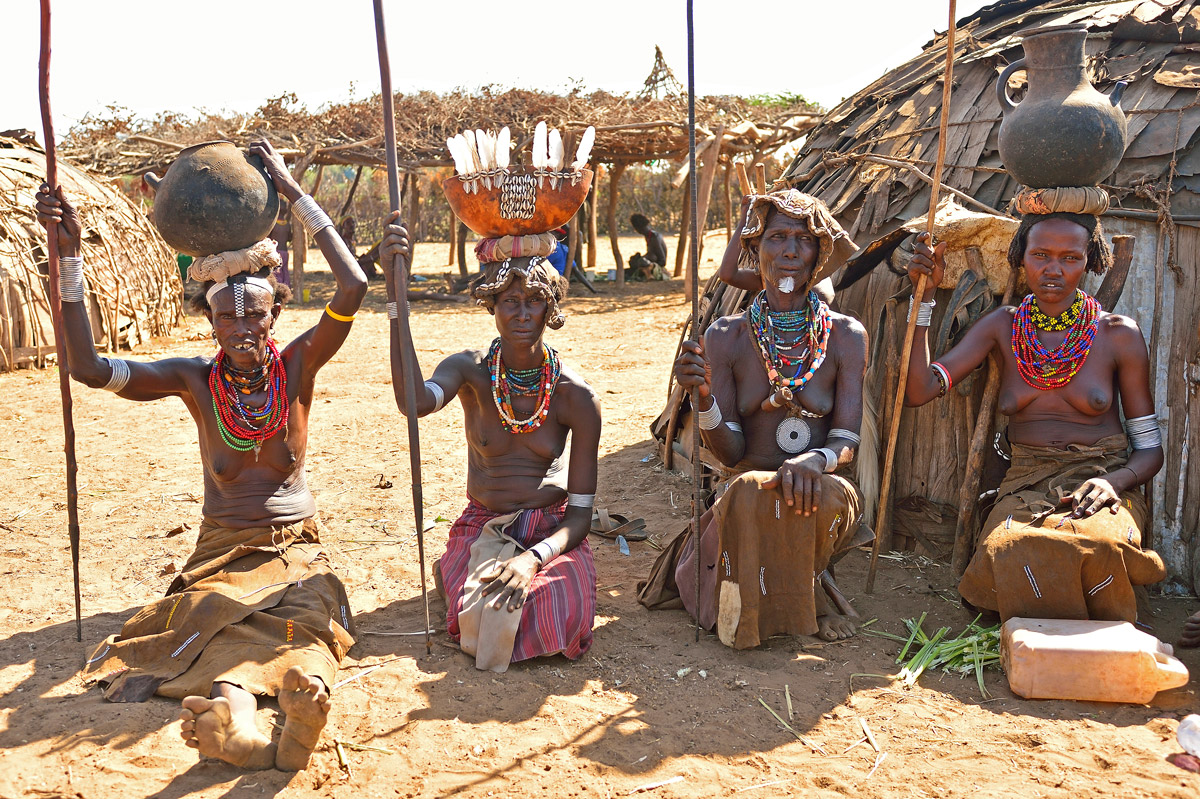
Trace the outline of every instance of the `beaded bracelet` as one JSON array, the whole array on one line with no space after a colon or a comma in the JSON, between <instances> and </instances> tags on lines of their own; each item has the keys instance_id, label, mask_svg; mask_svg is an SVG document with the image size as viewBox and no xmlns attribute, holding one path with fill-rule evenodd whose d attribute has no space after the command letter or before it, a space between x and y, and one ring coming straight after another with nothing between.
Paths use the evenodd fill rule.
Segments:
<instances>
[{"instance_id":1,"label":"beaded bracelet","mask_svg":"<svg viewBox=\"0 0 1200 799\"><path fill-rule=\"evenodd\" d=\"M712 430L716 428L721 424L723 417L719 406L714 397L712 405L709 409L699 411L698 419L700 430Z\"/></svg>"},{"instance_id":2,"label":"beaded bracelet","mask_svg":"<svg viewBox=\"0 0 1200 799\"><path fill-rule=\"evenodd\" d=\"M330 317L337 321L347 323L353 322L356 316L356 313L348 316L340 314L332 310L328 302L324 310Z\"/></svg>"},{"instance_id":3,"label":"beaded bracelet","mask_svg":"<svg viewBox=\"0 0 1200 799\"><path fill-rule=\"evenodd\" d=\"M932 310L936 305L936 301L922 302L919 306L916 318L916 326L921 327L930 327L932 315ZM914 298L910 297L907 319L911 320L913 315L913 306Z\"/></svg>"},{"instance_id":4,"label":"beaded bracelet","mask_svg":"<svg viewBox=\"0 0 1200 799\"><path fill-rule=\"evenodd\" d=\"M61 256L59 260L59 285L61 302L84 302L83 256Z\"/></svg>"},{"instance_id":5,"label":"beaded bracelet","mask_svg":"<svg viewBox=\"0 0 1200 799\"><path fill-rule=\"evenodd\" d=\"M313 236L322 229L333 226L332 220L311 195L306 194L293 203L293 211L302 223L308 235Z\"/></svg>"},{"instance_id":6,"label":"beaded bracelet","mask_svg":"<svg viewBox=\"0 0 1200 799\"><path fill-rule=\"evenodd\" d=\"M935 373L940 385L939 397L945 396L952 386L952 380L948 372L943 365L938 362L933 362L930 366L931 370Z\"/></svg>"}]
</instances>

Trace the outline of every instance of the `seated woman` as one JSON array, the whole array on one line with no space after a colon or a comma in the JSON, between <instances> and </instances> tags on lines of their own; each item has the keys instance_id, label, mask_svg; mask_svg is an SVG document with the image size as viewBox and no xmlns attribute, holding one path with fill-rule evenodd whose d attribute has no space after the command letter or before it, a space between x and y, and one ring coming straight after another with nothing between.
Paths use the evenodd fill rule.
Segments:
<instances>
[{"instance_id":1,"label":"seated woman","mask_svg":"<svg viewBox=\"0 0 1200 799\"><path fill-rule=\"evenodd\" d=\"M338 287L317 325L278 350L271 334L291 291L270 272L279 263L272 240L214 258L227 266L233 259L254 270L205 281L193 303L212 322L216 356L139 362L97 357L84 300L79 214L62 194L38 193L37 208L42 224L57 223L66 345L71 376L89 387L106 389L134 402L180 397L197 424L204 474L203 516L195 551L162 599L144 608L96 650L85 666L89 675L107 685L105 697L118 702L142 702L153 694L182 699L183 739L202 754L249 768L304 769L331 708L329 690L341 658L354 642L354 629L344 587L332 570L319 541L314 499L305 482L307 431L317 371L341 348L366 289L366 280L314 200L304 194L268 142L252 144L280 194L294 202L329 263ZM277 745L255 726L256 695L276 696L286 719ZM204 280L206 258L192 264L192 278Z\"/></svg>"},{"instance_id":2,"label":"seated woman","mask_svg":"<svg viewBox=\"0 0 1200 799\"><path fill-rule=\"evenodd\" d=\"M1163 580L1166 570L1157 553L1140 548L1148 508L1137 486L1150 480L1162 466L1163 454L1150 391L1147 344L1133 319L1103 311L1095 299L1078 289L1085 272L1103 273L1113 260L1097 216L1058 213L1025 216L1009 248L1008 259L1012 269L1022 269L1031 292L1018 307L1001 307L981 318L939 362L930 364L927 339L931 298L942 276L944 244L931 251L922 235L908 273L915 286L921 274L931 276L917 318L917 335L910 359L906 403L919 406L945 393L993 354L1002 369L998 409L1007 416L1013 458L958 591L969 605L1009 616L1134 621L1137 615L1134 587ZM1119 407L1127 420L1123 431Z\"/></svg>"},{"instance_id":3,"label":"seated woman","mask_svg":"<svg viewBox=\"0 0 1200 799\"><path fill-rule=\"evenodd\" d=\"M503 673L511 662L560 653L574 661L591 647L595 604L596 573L587 539L595 491L601 422L599 401L593 390L542 340L546 328L557 329L566 321L559 307L568 285L543 256L505 258L488 264L473 286L473 297L494 315L499 336L485 349L472 349L449 356L434 369L431 380L417 386L417 414L424 416L439 411L456 396L464 409L468 454L466 486L469 503L451 529L446 552L435 567L435 577L447 603L447 630L481 668ZM407 233L395 213L389 218L381 248L391 318L396 321L397 274L391 265L408 251ZM398 324L391 324L391 367L397 405L407 415L402 350L416 364L414 342L400 339ZM570 460L565 469L560 461L570 433Z\"/></svg>"},{"instance_id":4,"label":"seated woman","mask_svg":"<svg viewBox=\"0 0 1200 799\"><path fill-rule=\"evenodd\" d=\"M858 488L834 471L852 462L859 439L867 348L866 330L855 319L832 312L812 288L841 265L855 247L821 201L791 189L752 197L741 240L746 256L761 275L761 290L746 312L716 320L706 332L703 345L686 341L674 371L681 386L699 391L699 426L704 444L732 473L715 505L701 517L699 552L691 534L667 546L638 597L648 607L668 606L678 596L685 608L726 645L748 649L773 634L817 634L831 641L856 632L850 618L832 612L816 582L834 557L871 537L862 529ZM696 584L696 557L700 557L700 586Z\"/></svg>"},{"instance_id":5,"label":"seated woman","mask_svg":"<svg viewBox=\"0 0 1200 799\"><path fill-rule=\"evenodd\" d=\"M763 281L756 262L743 258L743 250L740 236L733 236L729 241L718 268L718 274L721 281L735 288L756 293L763 289ZM834 289L831 277L825 277L816 284L814 289L824 302L831 303L834 299ZM745 226L748 212L753 195L742 195L739 230Z\"/></svg>"}]
</instances>

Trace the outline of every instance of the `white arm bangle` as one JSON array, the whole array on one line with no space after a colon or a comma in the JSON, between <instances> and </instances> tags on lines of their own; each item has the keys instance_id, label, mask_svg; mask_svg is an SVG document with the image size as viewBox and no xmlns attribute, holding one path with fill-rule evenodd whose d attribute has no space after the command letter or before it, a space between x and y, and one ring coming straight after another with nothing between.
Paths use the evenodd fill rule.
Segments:
<instances>
[{"instance_id":1,"label":"white arm bangle","mask_svg":"<svg viewBox=\"0 0 1200 799\"><path fill-rule=\"evenodd\" d=\"M102 389L116 393L121 391L128 383L130 376L130 370L127 361L120 359L116 359L102 358L111 368L112 372L108 382Z\"/></svg>"},{"instance_id":2,"label":"white arm bangle","mask_svg":"<svg viewBox=\"0 0 1200 799\"><path fill-rule=\"evenodd\" d=\"M932 310L936 305L936 301L930 301L928 302L921 302L918 309L916 319L916 326L921 327L929 327L931 323ZM908 315L907 319L912 320L914 298L910 297Z\"/></svg>"},{"instance_id":3,"label":"white arm bangle","mask_svg":"<svg viewBox=\"0 0 1200 799\"><path fill-rule=\"evenodd\" d=\"M425 381L424 386L433 394L435 402L432 412L437 412L445 405L445 396L442 387L431 379L430 381Z\"/></svg>"},{"instance_id":4,"label":"white arm bangle","mask_svg":"<svg viewBox=\"0 0 1200 799\"><path fill-rule=\"evenodd\" d=\"M1161 432L1155 414L1131 418L1125 420L1125 428L1133 450L1155 449L1162 446Z\"/></svg>"},{"instance_id":5,"label":"white arm bangle","mask_svg":"<svg viewBox=\"0 0 1200 799\"><path fill-rule=\"evenodd\" d=\"M838 456L832 449L826 448L820 448L812 451L820 453L824 456L826 462L823 471L825 473L833 473L836 469L838 465Z\"/></svg>"},{"instance_id":6,"label":"white arm bangle","mask_svg":"<svg viewBox=\"0 0 1200 799\"><path fill-rule=\"evenodd\" d=\"M595 494L584 494L568 493L567 503L568 507L578 507L590 509L594 506Z\"/></svg>"},{"instance_id":7,"label":"white arm bangle","mask_svg":"<svg viewBox=\"0 0 1200 799\"><path fill-rule=\"evenodd\" d=\"M399 318L398 311L398 306L397 302L388 302L386 305L388 320L396 320Z\"/></svg>"},{"instance_id":8,"label":"white arm bangle","mask_svg":"<svg viewBox=\"0 0 1200 799\"><path fill-rule=\"evenodd\" d=\"M306 194L293 203L293 211L302 223L307 233L312 236L324 228L333 226L331 219L320 207L312 196Z\"/></svg>"},{"instance_id":9,"label":"white arm bangle","mask_svg":"<svg viewBox=\"0 0 1200 799\"><path fill-rule=\"evenodd\" d=\"M561 550L548 540L544 540L528 550L538 559L539 564L543 566L561 554Z\"/></svg>"},{"instance_id":10,"label":"white arm bangle","mask_svg":"<svg viewBox=\"0 0 1200 799\"><path fill-rule=\"evenodd\" d=\"M827 439L839 438L851 441L857 446L861 443L861 439L860 435L847 429L837 428L830 428Z\"/></svg>"},{"instance_id":11,"label":"white arm bangle","mask_svg":"<svg viewBox=\"0 0 1200 799\"><path fill-rule=\"evenodd\" d=\"M59 283L61 302L82 302L84 299L83 256L64 256L59 258Z\"/></svg>"},{"instance_id":12,"label":"white arm bangle","mask_svg":"<svg viewBox=\"0 0 1200 799\"><path fill-rule=\"evenodd\" d=\"M737 422L731 421L726 421L725 426L731 431L739 434L743 432L743 428L741 424Z\"/></svg>"},{"instance_id":13,"label":"white arm bangle","mask_svg":"<svg viewBox=\"0 0 1200 799\"><path fill-rule=\"evenodd\" d=\"M719 406L714 397L710 397L713 401L712 406L708 409L699 411L698 416L699 426L701 430L712 430L716 428L721 424L723 417Z\"/></svg>"}]
</instances>

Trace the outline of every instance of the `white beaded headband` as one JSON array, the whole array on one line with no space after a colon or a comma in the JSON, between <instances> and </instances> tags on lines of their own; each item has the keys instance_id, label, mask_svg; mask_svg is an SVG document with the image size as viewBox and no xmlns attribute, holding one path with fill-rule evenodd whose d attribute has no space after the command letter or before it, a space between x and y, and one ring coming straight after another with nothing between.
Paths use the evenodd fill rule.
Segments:
<instances>
[{"instance_id":1,"label":"white beaded headband","mask_svg":"<svg viewBox=\"0 0 1200 799\"><path fill-rule=\"evenodd\" d=\"M214 284L206 293L206 299L211 309L214 296L223 289L231 287L235 290L235 312L238 317L243 317L245 313L245 286L249 285L262 288L274 294L274 289L268 279L256 276L249 276L235 275Z\"/></svg>"}]
</instances>

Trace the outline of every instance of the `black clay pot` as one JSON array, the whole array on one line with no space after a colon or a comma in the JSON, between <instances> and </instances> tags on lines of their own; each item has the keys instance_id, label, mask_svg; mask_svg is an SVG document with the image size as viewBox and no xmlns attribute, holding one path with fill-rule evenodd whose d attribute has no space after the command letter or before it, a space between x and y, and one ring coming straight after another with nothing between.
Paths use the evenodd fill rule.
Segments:
<instances>
[{"instance_id":1,"label":"black clay pot","mask_svg":"<svg viewBox=\"0 0 1200 799\"><path fill-rule=\"evenodd\" d=\"M1096 90L1085 76L1084 49L1087 30L1082 24L1042 28L1021 37L1026 57L1009 65L998 78L996 89L1004 115L999 134L999 150L1005 169L1023 185L1035 188L1096 185L1114 172L1124 153L1127 137L1126 117L1118 105L1125 83L1120 81L1108 96ZM1027 72L1028 93L1018 105L1007 96L1008 77L1022 68Z\"/></svg>"},{"instance_id":2,"label":"black clay pot","mask_svg":"<svg viewBox=\"0 0 1200 799\"><path fill-rule=\"evenodd\" d=\"M281 207L277 193L258 156L247 156L229 141L216 141L199 144L182 150L161 180L149 172L144 178L155 192L154 222L166 242L177 251L197 257L248 247L269 236Z\"/></svg>"}]
</instances>

